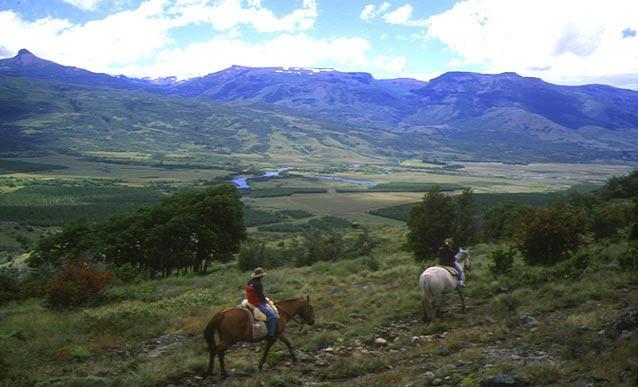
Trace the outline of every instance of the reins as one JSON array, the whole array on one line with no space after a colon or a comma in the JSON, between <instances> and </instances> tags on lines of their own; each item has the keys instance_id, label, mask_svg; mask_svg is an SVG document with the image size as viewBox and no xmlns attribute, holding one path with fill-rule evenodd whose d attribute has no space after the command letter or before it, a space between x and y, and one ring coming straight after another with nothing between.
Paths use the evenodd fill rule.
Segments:
<instances>
[{"instance_id":1,"label":"reins","mask_svg":"<svg viewBox=\"0 0 638 387\"><path fill-rule=\"evenodd\" d=\"M282 308L278 308L279 311L283 313L288 317L288 321L293 321L297 322L300 326L300 332L303 328L305 323L305 320L300 316L299 321L296 321L295 319L296 315L294 315ZM297 301L295 300L289 300L292 301ZM285 302L287 301L282 301Z\"/></svg>"}]
</instances>

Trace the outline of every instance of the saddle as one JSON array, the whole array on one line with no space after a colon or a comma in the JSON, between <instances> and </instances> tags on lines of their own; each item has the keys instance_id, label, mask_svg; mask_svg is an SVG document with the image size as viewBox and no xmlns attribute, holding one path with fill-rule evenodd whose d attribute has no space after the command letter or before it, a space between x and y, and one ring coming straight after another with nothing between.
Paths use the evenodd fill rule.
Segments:
<instances>
[{"instance_id":1,"label":"saddle","mask_svg":"<svg viewBox=\"0 0 638 387\"><path fill-rule=\"evenodd\" d=\"M267 333L267 325L266 327L267 316L256 307L248 302L245 298L240 304L239 307L243 309L248 313L251 323L252 331L252 335L253 339L259 339L265 337ZM279 316L278 311L273 302L269 299L267 299L268 303L275 312L278 318Z\"/></svg>"},{"instance_id":2,"label":"saddle","mask_svg":"<svg viewBox=\"0 0 638 387\"><path fill-rule=\"evenodd\" d=\"M255 320L261 321L265 321L267 320L267 316L256 307L248 302L245 298L241 303L240 306L250 311L252 316Z\"/></svg>"},{"instance_id":3,"label":"saddle","mask_svg":"<svg viewBox=\"0 0 638 387\"><path fill-rule=\"evenodd\" d=\"M449 272L452 276L457 277L458 277L458 272L455 268L448 266L440 265L438 265L436 266L444 269Z\"/></svg>"}]
</instances>

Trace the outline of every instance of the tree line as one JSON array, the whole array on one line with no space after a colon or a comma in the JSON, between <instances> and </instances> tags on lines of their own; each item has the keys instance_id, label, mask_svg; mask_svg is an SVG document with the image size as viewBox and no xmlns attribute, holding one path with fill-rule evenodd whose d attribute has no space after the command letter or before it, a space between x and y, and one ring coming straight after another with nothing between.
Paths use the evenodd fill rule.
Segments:
<instances>
[{"instance_id":1,"label":"tree line","mask_svg":"<svg viewBox=\"0 0 638 387\"><path fill-rule=\"evenodd\" d=\"M29 258L29 265L33 267L58 266L69 256L85 256L119 266L127 264L143 270L147 277L167 276L176 271L204 273L212 261L228 261L239 249L240 243L246 236L242 205L239 192L231 183L195 191L175 194L162 200L154 206L141 208L134 212L115 216L102 223L91 223L84 218L67 224L62 231L40 241Z\"/></svg>"},{"instance_id":2,"label":"tree line","mask_svg":"<svg viewBox=\"0 0 638 387\"><path fill-rule=\"evenodd\" d=\"M628 237L632 241L638 240L638 170L627 175L609 179L603 187L591 192L571 191L566 195L555 200L545 208L504 203L490 207L480 216L475 214L474 197L471 189L466 189L458 196L445 195L437 186L427 192L421 201L411 207L407 224L408 228L407 245L418 260L426 260L434 257L443 240L448 237L453 237L457 245L464 246L478 242L506 242L519 251L528 264L552 264L565 260L584 243L587 238L596 240Z\"/></svg>"}]
</instances>

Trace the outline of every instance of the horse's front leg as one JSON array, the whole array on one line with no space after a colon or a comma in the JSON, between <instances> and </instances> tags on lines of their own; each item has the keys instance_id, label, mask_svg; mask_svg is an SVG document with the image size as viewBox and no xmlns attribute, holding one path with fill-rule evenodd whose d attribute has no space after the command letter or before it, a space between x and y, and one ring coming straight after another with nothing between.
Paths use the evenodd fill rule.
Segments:
<instances>
[{"instance_id":1,"label":"horse's front leg","mask_svg":"<svg viewBox=\"0 0 638 387\"><path fill-rule=\"evenodd\" d=\"M285 343L288 349L293 361L293 363L297 363L297 359L293 351L290 341L283 335L279 335L279 337L278 337L281 341Z\"/></svg>"},{"instance_id":2,"label":"horse's front leg","mask_svg":"<svg viewBox=\"0 0 638 387\"><path fill-rule=\"evenodd\" d=\"M465 312L466 310L466 306L464 301L465 297L464 296L463 287L459 286L457 286L457 290L460 297L462 307L462 311Z\"/></svg>"},{"instance_id":3,"label":"horse's front leg","mask_svg":"<svg viewBox=\"0 0 638 387\"><path fill-rule=\"evenodd\" d=\"M260 361L259 366L258 365L259 370L262 370L267 357L270 350L276 340L275 338L267 338L265 347L264 352Z\"/></svg>"}]
</instances>

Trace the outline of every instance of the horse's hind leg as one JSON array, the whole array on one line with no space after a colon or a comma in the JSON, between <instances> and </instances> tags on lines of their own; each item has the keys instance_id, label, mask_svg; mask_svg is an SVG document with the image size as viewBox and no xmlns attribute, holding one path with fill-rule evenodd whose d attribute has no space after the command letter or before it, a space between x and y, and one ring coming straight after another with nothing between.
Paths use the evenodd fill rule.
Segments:
<instances>
[{"instance_id":1,"label":"horse's hind leg","mask_svg":"<svg viewBox=\"0 0 638 387\"><path fill-rule=\"evenodd\" d=\"M209 349L209 362L208 369L205 376L207 377L211 375L212 375L214 367L214 360L216 352L217 347L214 347Z\"/></svg>"},{"instance_id":2,"label":"horse's hind leg","mask_svg":"<svg viewBox=\"0 0 638 387\"><path fill-rule=\"evenodd\" d=\"M430 322L433 318L433 307L431 302L428 298L424 297L423 297L421 303L422 301L423 315L423 321L427 323L428 322Z\"/></svg>"},{"instance_id":3,"label":"horse's hind leg","mask_svg":"<svg viewBox=\"0 0 638 387\"><path fill-rule=\"evenodd\" d=\"M293 361L293 363L297 363L297 359L294 353L290 342L285 336L280 334L278 338L283 342L285 343L289 351Z\"/></svg>"},{"instance_id":4,"label":"horse's hind leg","mask_svg":"<svg viewBox=\"0 0 638 387\"><path fill-rule=\"evenodd\" d=\"M222 341L218 347L216 348L216 352L219 359L221 373L224 378L228 376L228 374L225 368L224 359L226 350L229 346Z\"/></svg>"}]
</instances>

